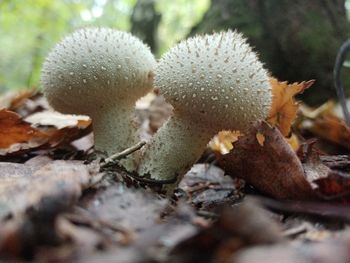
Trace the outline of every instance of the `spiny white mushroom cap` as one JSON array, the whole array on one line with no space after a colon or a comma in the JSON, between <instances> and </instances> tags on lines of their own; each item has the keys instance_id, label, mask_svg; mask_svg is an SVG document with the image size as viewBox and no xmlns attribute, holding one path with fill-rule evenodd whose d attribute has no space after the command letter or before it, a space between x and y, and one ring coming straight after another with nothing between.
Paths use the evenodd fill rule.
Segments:
<instances>
[{"instance_id":1,"label":"spiny white mushroom cap","mask_svg":"<svg viewBox=\"0 0 350 263\"><path fill-rule=\"evenodd\" d=\"M108 28L85 28L76 31L65 38L58 44L53 49L49 54L43 66L42 73L42 81L43 91L49 102L56 110L65 113L85 114L89 115L104 108L113 107L118 107L118 103L130 104L134 105L136 100L151 90L153 82L153 75L152 71L156 63L150 49L137 38L128 33Z\"/></svg>"},{"instance_id":2,"label":"spiny white mushroom cap","mask_svg":"<svg viewBox=\"0 0 350 263\"><path fill-rule=\"evenodd\" d=\"M240 33L230 31L209 35L197 36L181 42L165 54L160 61L156 69L155 85L165 97L167 101L174 106L174 113L190 119L196 123L205 125L218 130L223 129L235 129L240 130L246 128L250 123L267 117L270 109L272 97L268 74L254 52Z\"/></svg>"}]
</instances>

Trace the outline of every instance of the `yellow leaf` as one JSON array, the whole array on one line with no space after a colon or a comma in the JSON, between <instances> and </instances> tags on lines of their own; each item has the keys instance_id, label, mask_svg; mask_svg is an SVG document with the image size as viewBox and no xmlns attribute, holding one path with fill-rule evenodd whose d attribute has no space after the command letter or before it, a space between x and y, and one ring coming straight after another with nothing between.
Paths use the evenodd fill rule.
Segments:
<instances>
[{"instance_id":1,"label":"yellow leaf","mask_svg":"<svg viewBox=\"0 0 350 263\"><path fill-rule=\"evenodd\" d=\"M233 143L237 141L240 135L241 136L243 135L238 131L221 131L211 140L209 144L210 148L214 151L219 152L222 154L226 154L232 150L233 148Z\"/></svg>"},{"instance_id":2,"label":"yellow leaf","mask_svg":"<svg viewBox=\"0 0 350 263\"><path fill-rule=\"evenodd\" d=\"M306 81L299 83L288 84L287 82L280 82L274 78L270 78L270 82L272 87L273 98L272 105L267 121L272 125L277 127L285 137L289 135L291 126L296 116L299 106L297 102L295 102L294 96L301 93L306 89L313 85L314 80Z\"/></svg>"}]
</instances>

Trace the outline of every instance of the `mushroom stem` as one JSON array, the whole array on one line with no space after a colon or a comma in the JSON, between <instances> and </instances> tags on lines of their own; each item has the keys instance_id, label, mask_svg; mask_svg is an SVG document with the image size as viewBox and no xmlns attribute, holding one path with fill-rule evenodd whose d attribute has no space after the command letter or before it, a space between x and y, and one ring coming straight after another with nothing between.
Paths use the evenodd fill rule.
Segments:
<instances>
[{"instance_id":1,"label":"mushroom stem","mask_svg":"<svg viewBox=\"0 0 350 263\"><path fill-rule=\"evenodd\" d=\"M134 121L134 109L129 105L120 104L105 110L103 114L98 114L95 116L91 116L93 120L94 137L96 150L106 153L109 156L120 152L137 143L138 141L137 130ZM137 153L133 153L126 158L119 161L128 171L133 171L135 167L134 159ZM103 149L109 149L104 152Z\"/></svg>"},{"instance_id":2,"label":"mushroom stem","mask_svg":"<svg viewBox=\"0 0 350 263\"><path fill-rule=\"evenodd\" d=\"M207 144L216 132L212 132L197 123L195 124L183 116L174 115L164 124L144 148L143 154L138 169L139 176L145 176L157 180L168 180L176 178L175 183L180 180L185 172L190 169L193 164L198 160L205 149Z\"/></svg>"}]
</instances>

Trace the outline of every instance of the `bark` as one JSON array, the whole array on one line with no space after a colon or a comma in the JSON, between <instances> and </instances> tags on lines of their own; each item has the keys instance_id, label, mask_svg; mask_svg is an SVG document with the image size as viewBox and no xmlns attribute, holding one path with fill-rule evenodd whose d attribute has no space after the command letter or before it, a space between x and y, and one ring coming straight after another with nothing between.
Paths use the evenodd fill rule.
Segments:
<instances>
[{"instance_id":1,"label":"bark","mask_svg":"<svg viewBox=\"0 0 350 263\"><path fill-rule=\"evenodd\" d=\"M344 0L315 0L311 1L297 0L293 1L283 0L212 0L211 6L200 23L191 30L191 35L216 30L237 29L246 35L251 43L256 49L272 75L280 79L292 82L312 79L316 79L316 85L304 94L303 97L308 103L317 104L335 96L333 85L332 73L337 51L341 45L350 35L350 27L345 14Z\"/></svg>"},{"instance_id":2,"label":"bark","mask_svg":"<svg viewBox=\"0 0 350 263\"><path fill-rule=\"evenodd\" d=\"M161 16L160 14L156 12L155 7L155 0L138 0L134 8L131 18L132 27L130 32L138 37L142 40L142 41L150 46L151 50L154 54L157 52L158 46L157 31Z\"/></svg>"}]
</instances>

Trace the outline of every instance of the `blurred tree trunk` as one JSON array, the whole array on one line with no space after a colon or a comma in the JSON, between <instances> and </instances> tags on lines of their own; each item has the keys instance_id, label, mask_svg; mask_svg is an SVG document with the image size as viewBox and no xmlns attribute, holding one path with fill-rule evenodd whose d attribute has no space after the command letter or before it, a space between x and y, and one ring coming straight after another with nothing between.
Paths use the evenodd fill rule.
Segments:
<instances>
[{"instance_id":1,"label":"blurred tree trunk","mask_svg":"<svg viewBox=\"0 0 350 263\"><path fill-rule=\"evenodd\" d=\"M228 28L237 29L246 35L251 43L260 54L261 59L267 64L266 66L272 74L281 80L287 80L291 82L312 79L316 79L316 85L304 94L303 98L310 103L320 103L335 95L332 76L333 67L338 49L345 40L350 37L350 26L346 18L344 0L296 0L292 1L282 0L212 0L211 5L201 22L192 28L190 35Z\"/></svg>"},{"instance_id":2,"label":"blurred tree trunk","mask_svg":"<svg viewBox=\"0 0 350 263\"><path fill-rule=\"evenodd\" d=\"M158 46L157 31L161 16L157 11L156 13L154 0L138 0L134 8L131 18L131 25L132 23L131 33L135 35L141 39L145 43L149 45L151 49L154 54L157 52Z\"/></svg>"}]
</instances>

